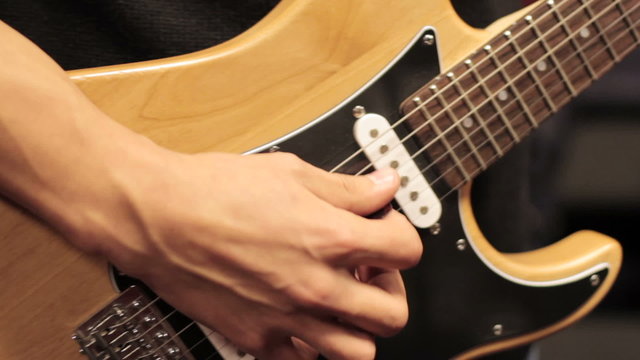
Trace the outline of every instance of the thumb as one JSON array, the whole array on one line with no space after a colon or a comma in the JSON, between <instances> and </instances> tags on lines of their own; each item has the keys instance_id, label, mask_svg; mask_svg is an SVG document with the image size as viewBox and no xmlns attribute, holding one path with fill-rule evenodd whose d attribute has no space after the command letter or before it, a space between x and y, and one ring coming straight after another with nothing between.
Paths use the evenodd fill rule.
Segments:
<instances>
[{"instance_id":1,"label":"thumb","mask_svg":"<svg viewBox=\"0 0 640 360\"><path fill-rule=\"evenodd\" d=\"M390 168L384 168L362 176L356 176L332 173L323 173L323 176L315 177L306 183L307 188L311 190L314 194L323 200L337 207L350 211L359 215L369 215L384 207L392 200L400 185L400 180L396 171Z\"/></svg>"}]
</instances>

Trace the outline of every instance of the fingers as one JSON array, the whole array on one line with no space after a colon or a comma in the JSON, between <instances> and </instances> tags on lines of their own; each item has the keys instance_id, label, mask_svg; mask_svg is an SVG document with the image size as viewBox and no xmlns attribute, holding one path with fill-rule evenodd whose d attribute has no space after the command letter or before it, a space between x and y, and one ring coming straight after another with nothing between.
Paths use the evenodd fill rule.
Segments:
<instances>
[{"instance_id":1,"label":"fingers","mask_svg":"<svg viewBox=\"0 0 640 360\"><path fill-rule=\"evenodd\" d=\"M405 290L399 270L379 270L365 283L358 282L351 278L344 277L340 292L336 292L335 305L340 308L335 311L343 311L340 316L342 320L376 335L385 337L394 335L404 327L408 319L408 306L406 300Z\"/></svg>"},{"instance_id":2,"label":"fingers","mask_svg":"<svg viewBox=\"0 0 640 360\"><path fill-rule=\"evenodd\" d=\"M349 267L354 267L360 265L367 265L384 268L406 269L418 263L422 253L422 242L418 233L411 223L401 214L396 211L389 211L382 219L367 219L344 211L339 214L337 218L331 220L331 233L318 239L315 254L325 261L334 265Z\"/></svg>"},{"instance_id":3,"label":"fingers","mask_svg":"<svg viewBox=\"0 0 640 360\"><path fill-rule=\"evenodd\" d=\"M369 359L374 359L376 350L374 340L372 336L362 331L356 329L348 325L326 319L322 319L302 315L295 319L294 330L300 339L309 346L315 349L326 358L334 360Z\"/></svg>"},{"instance_id":4,"label":"fingers","mask_svg":"<svg viewBox=\"0 0 640 360\"><path fill-rule=\"evenodd\" d=\"M368 215L377 211L389 203L393 198L399 187L400 183L399 177L394 169L388 168L378 170L366 175L360 176L354 176L335 173L328 173L311 166L304 180L304 185L317 196L323 200L339 208L344 209L359 215Z\"/></svg>"},{"instance_id":5,"label":"fingers","mask_svg":"<svg viewBox=\"0 0 640 360\"><path fill-rule=\"evenodd\" d=\"M408 316L408 309L402 280L397 270L391 271L379 271L370 278L366 284L354 279L353 273L328 271L312 274L313 280L287 288L287 294L296 304L301 313L312 314L326 314L365 331L380 336L389 336L396 333L406 324Z\"/></svg>"},{"instance_id":6,"label":"fingers","mask_svg":"<svg viewBox=\"0 0 640 360\"><path fill-rule=\"evenodd\" d=\"M312 360L317 358L317 354L314 350L304 346L304 345L299 342L295 343L290 338L286 338L281 341L271 341L263 353L259 354L259 359L270 360Z\"/></svg>"}]
</instances>

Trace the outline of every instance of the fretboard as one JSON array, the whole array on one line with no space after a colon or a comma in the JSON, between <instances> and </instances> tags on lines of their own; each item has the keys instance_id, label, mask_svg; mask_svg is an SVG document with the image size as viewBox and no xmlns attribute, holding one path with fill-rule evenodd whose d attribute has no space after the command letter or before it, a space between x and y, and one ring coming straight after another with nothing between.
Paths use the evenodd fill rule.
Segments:
<instances>
[{"instance_id":1,"label":"fretboard","mask_svg":"<svg viewBox=\"0 0 640 360\"><path fill-rule=\"evenodd\" d=\"M450 189L456 189L473 178L502 156L543 121L599 78L615 64L637 47L640 42L640 0L549 0L536 7L527 15L466 59L432 81L403 103L402 110L408 117L407 121L414 137L421 148L420 152L429 158L431 171L437 175L432 183L444 181Z\"/></svg>"}]
</instances>

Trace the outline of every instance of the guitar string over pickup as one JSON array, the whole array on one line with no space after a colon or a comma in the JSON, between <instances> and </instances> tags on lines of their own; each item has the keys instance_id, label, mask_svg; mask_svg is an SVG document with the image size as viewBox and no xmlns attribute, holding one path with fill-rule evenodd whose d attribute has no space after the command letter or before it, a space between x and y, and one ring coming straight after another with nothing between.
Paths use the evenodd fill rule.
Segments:
<instances>
[{"instance_id":1,"label":"guitar string over pickup","mask_svg":"<svg viewBox=\"0 0 640 360\"><path fill-rule=\"evenodd\" d=\"M435 224L441 216L442 204L413 159L386 118L378 114L369 113L362 116L356 120L353 130L356 141L374 167L378 169L389 167L395 168L400 176L402 184L394 197L409 220L418 228L427 228Z\"/></svg>"}]
</instances>

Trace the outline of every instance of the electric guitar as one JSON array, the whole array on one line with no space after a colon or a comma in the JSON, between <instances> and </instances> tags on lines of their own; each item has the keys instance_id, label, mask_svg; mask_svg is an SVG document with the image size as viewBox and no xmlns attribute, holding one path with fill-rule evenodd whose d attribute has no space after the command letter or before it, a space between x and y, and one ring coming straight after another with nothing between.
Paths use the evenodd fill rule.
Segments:
<instances>
[{"instance_id":1,"label":"electric guitar","mask_svg":"<svg viewBox=\"0 0 640 360\"><path fill-rule=\"evenodd\" d=\"M405 273L411 316L408 326L399 336L379 342L378 357L410 359L472 358L536 340L573 323L593 309L609 290L621 266L621 250L616 240L585 230L541 249L523 253L499 253L483 235L470 206L470 181L502 156L542 122L639 45L640 37L640 0L550 0L536 3L481 30L470 27L457 17L448 0L340 0L283 0L266 18L245 33L221 45L195 53L162 60L69 72L72 79L108 115L166 147L181 152L217 151L250 152L289 151L326 170L355 174L383 166L397 167L403 183L394 203L420 231L426 251L420 265ZM106 262L78 252L43 224L9 201L0 201L0 359L104 360L143 359L252 359L251 355L239 352L218 333L192 322Z\"/></svg>"}]
</instances>

